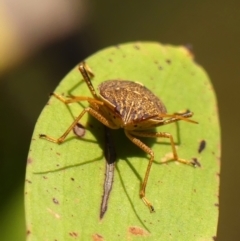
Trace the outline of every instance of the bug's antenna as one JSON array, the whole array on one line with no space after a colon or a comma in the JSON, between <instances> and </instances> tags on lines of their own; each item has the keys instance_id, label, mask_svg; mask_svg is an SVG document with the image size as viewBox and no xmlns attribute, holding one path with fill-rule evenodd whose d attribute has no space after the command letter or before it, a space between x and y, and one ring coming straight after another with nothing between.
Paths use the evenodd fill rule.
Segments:
<instances>
[{"instance_id":1,"label":"bug's antenna","mask_svg":"<svg viewBox=\"0 0 240 241\"><path fill-rule=\"evenodd\" d=\"M93 77L94 75L90 68L84 63L86 62L81 62L79 66L79 70L81 73L91 93L94 98L98 98L95 90L92 84L90 77Z\"/></svg>"}]
</instances>

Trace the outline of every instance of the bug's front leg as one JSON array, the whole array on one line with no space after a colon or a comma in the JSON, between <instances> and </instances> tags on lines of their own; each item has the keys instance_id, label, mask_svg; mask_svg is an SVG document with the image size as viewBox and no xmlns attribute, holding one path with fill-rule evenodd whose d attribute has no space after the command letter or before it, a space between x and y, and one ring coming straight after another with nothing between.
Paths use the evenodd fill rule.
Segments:
<instances>
[{"instance_id":1,"label":"bug's front leg","mask_svg":"<svg viewBox=\"0 0 240 241\"><path fill-rule=\"evenodd\" d=\"M55 143L60 144L64 141L67 136L74 127L80 120L87 111L88 113L91 108L87 107L89 108L85 108L80 114L68 128L62 135L62 136L58 138L54 138L50 136L44 134L40 134L39 137Z\"/></svg>"},{"instance_id":2,"label":"bug's front leg","mask_svg":"<svg viewBox=\"0 0 240 241\"><path fill-rule=\"evenodd\" d=\"M67 136L77 123L78 123L85 113L89 113L90 114L95 118L101 122L103 124L108 127L112 129L117 129L119 128L112 123L100 113L96 110L90 107L88 107L84 109L80 114L73 122L63 134L62 136L58 138L54 138L50 136L44 134L40 134L39 137L55 143L60 144L64 141Z\"/></svg>"},{"instance_id":3,"label":"bug's front leg","mask_svg":"<svg viewBox=\"0 0 240 241\"><path fill-rule=\"evenodd\" d=\"M88 101L90 103L95 103L99 105L103 105L103 102L93 98L84 96L71 96L67 98L64 97L60 95L55 93L51 93L51 96L53 96L62 102L66 104L75 103L75 102Z\"/></svg>"}]
</instances>

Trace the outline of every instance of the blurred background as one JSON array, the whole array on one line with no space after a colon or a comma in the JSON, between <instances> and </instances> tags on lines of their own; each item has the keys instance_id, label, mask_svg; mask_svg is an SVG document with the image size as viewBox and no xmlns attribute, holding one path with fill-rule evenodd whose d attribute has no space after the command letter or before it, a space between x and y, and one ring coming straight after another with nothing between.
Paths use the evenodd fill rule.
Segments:
<instances>
[{"instance_id":1,"label":"blurred background","mask_svg":"<svg viewBox=\"0 0 240 241\"><path fill-rule=\"evenodd\" d=\"M238 125L240 121L240 113L239 109L240 93L240 1L235 0L223 1L192 0L173 1L153 0L148 2L135 0L125 2L118 0L113 1L107 0L74 0L70 1L58 0L27 1L21 0L0 0L0 226L1 240L25 240L23 195L25 168L31 137L35 123L41 111L48 100L48 93L52 92L64 75L80 61L91 54L102 48L120 43L139 40L149 40L178 45L191 45L197 62L203 66L210 76L218 98L220 120L222 131L222 160L220 202L220 216L217 241L238 240L240 233L239 225L240 221L240 197L239 193L240 177L240 156L237 150L239 143L240 129Z\"/></svg>"}]
</instances>

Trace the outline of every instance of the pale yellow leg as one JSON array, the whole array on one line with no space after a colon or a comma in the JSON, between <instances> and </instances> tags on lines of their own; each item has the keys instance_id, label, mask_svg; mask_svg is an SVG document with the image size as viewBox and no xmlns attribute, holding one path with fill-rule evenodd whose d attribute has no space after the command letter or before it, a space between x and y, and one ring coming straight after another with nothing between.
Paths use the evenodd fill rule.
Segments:
<instances>
[{"instance_id":1,"label":"pale yellow leg","mask_svg":"<svg viewBox=\"0 0 240 241\"><path fill-rule=\"evenodd\" d=\"M186 160L178 157L178 156L174 142L172 135L168 133L163 132L159 133L152 132L128 131L124 130L126 135L131 141L145 152L150 155L150 157L149 161L145 175L140 192L140 196L145 204L147 205L150 211L150 212L154 212L154 210L153 206L148 200L145 196L145 193L149 175L153 160L154 160L154 153L151 148L144 144L142 141L135 137L135 136L144 137L152 137L156 138L161 137L170 139L170 141L173 153L173 159L177 161L188 165L195 166L195 163Z\"/></svg>"},{"instance_id":2,"label":"pale yellow leg","mask_svg":"<svg viewBox=\"0 0 240 241\"><path fill-rule=\"evenodd\" d=\"M188 161L184 159L178 157L177 150L176 152L176 147L174 143L173 137L170 133L162 132L145 132L131 131L131 134L135 136L144 137L160 138L158 137L168 138L170 141L171 145L173 154L173 158L174 160L182 163L185 164L189 165L194 166L194 163L192 161Z\"/></svg>"},{"instance_id":3,"label":"pale yellow leg","mask_svg":"<svg viewBox=\"0 0 240 241\"><path fill-rule=\"evenodd\" d=\"M74 127L80 120L83 116L84 114L88 112L90 114L98 120L103 124L108 127L112 129L118 129L118 127L117 127L107 119L101 114L95 110L90 107L88 107L84 109L80 114L69 127L63 134L60 138L54 138L44 134L40 134L39 137L58 144L62 143L70 132Z\"/></svg>"},{"instance_id":4,"label":"pale yellow leg","mask_svg":"<svg viewBox=\"0 0 240 241\"><path fill-rule=\"evenodd\" d=\"M62 102L66 104L77 102L84 101L88 101L90 103L95 103L99 105L103 105L104 104L103 102L90 97L80 96L71 96L67 98L65 98L62 96L55 93L50 94L52 95Z\"/></svg>"},{"instance_id":5,"label":"pale yellow leg","mask_svg":"<svg viewBox=\"0 0 240 241\"><path fill-rule=\"evenodd\" d=\"M150 171L152 163L154 159L154 152L146 145L140 140L133 136L129 132L125 130L125 133L126 135L131 141L145 152L150 155L150 159L148 165L143 182L142 181L142 186L140 192L140 196L143 201L148 208L149 208L150 212L154 212L154 208L150 201L145 197L145 191L148 179L148 178Z\"/></svg>"}]
</instances>

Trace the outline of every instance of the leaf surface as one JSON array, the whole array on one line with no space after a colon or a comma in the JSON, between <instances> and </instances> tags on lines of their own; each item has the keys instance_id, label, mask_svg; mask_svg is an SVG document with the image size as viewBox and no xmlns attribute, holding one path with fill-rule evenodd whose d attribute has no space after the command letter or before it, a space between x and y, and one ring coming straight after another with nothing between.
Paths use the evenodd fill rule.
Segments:
<instances>
[{"instance_id":1,"label":"leaf surface","mask_svg":"<svg viewBox=\"0 0 240 241\"><path fill-rule=\"evenodd\" d=\"M144 177L149 156L128 140L121 129L111 131L113 137L117 155L113 186L108 202L108 210L100 220L100 208L103 191L106 161L104 155L104 129L101 123L86 114L80 121L86 128L85 134L81 139L71 132L64 143L58 145L39 138L39 134L45 134L55 137L60 137L82 110L88 106L88 102L74 103L67 106L52 96L43 110L36 124L29 153L26 178L25 193L25 204L28 235L28 240L167 240L205 240L213 240L217 230L218 212L218 200L220 157L220 132L215 93L206 72L194 62L192 54L184 47L178 47L151 42L136 42L110 47L100 51L85 60L96 76L92 81L95 88L103 81L114 79L123 79L141 82L163 101L169 113L188 109L194 112L193 119L200 123L196 125L182 121L177 124L172 124L156 128L160 132L168 132L172 134L177 144L177 151L180 157L190 160L195 157L200 163L201 167L195 168L174 162L163 163L171 153L171 146L168 140L143 138L142 141L152 148L155 154L155 159L150 174L145 196L153 203L156 212L151 214L138 195ZM54 92L64 95L92 96L91 95L76 66L60 83ZM199 145L203 139L207 145L199 154Z\"/></svg>"}]
</instances>

